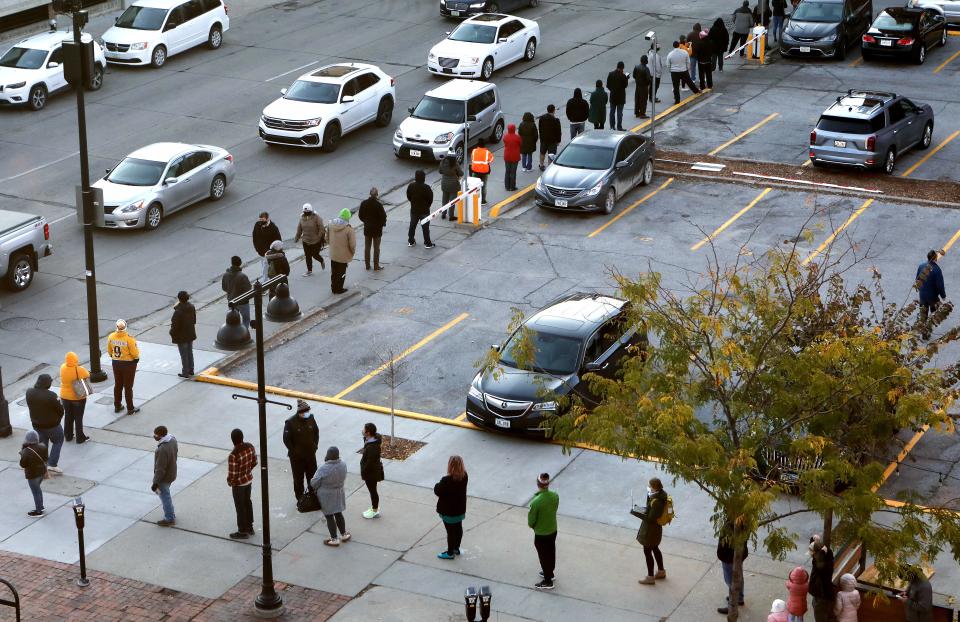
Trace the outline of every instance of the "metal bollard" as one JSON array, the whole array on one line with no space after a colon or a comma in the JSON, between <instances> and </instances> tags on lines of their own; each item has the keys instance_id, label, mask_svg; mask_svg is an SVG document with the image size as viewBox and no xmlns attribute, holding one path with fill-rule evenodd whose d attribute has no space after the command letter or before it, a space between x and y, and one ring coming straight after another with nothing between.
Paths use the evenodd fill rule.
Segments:
<instances>
[{"instance_id":1,"label":"metal bollard","mask_svg":"<svg viewBox=\"0 0 960 622\"><path fill-rule=\"evenodd\" d=\"M266 315L267 319L278 322L285 322L292 321L300 317L301 314L299 306L296 300L290 296L289 287L287 283L280 283L276 289L276 296L267 304Z\"/></svg>"},{"instance_id":2,"label":"metal bollard","mask_svg":"<svg viewBox=\"0 0 960 622\"><path fill-rule=\"evenodd\" d=\"M227 312L225 323L218 331L215 343L216 347L226 350L240 350L252 341L248 328L243 325L241 315L237 309L232 308Z\"/></svg>"}]
</instances>

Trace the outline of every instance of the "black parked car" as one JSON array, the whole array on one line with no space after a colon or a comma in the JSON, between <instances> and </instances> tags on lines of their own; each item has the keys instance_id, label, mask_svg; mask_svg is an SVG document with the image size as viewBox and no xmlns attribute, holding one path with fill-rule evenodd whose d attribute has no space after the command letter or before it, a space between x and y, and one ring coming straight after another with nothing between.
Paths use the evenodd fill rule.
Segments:
<instances>
[{"instance_id":1,"label":"black parked car","mask_svg":"<svg viewBox=\"0 0 960 622\"><path fill-rule=\"evenodd\" d=\"M947 38L946 21L940 13L933 9L896 7L882 10L870 28L862 37L861 49L863 60L868 61L880 56L888 56L912 59L916 64L923 64L927 51L937 45L945 46Z\"/></svg>"},{"instance_id":2,"label":"black parked car","mask_svg":"<svg viewBox=\"0 0 960 622\"><path fill-rule=\"evenodd\" d=\"M834 58L840 60L844 58L848 47L855 44L869 27L873 17L872 0L803 0L797 7L784 25L782 39L779 50L782 56L808 56Z\"/></svg>"},{"instance_id":3,"label":"black parked car","mask_svg":"<svg viewBox=\"0 0 960 622\"><path fill-rule=\"evenodd\" d=\"M646 333L627 323L628 302L620 299L591 293L576 293L558 299L531 317L500 346L492 346L500 351L501 368L494 372L479 372L469 388L466 404L467 419L475 424L505 431L543 435L545 431L544 420L561 413L567 401L559 398L579 396L588 407L594 400L583 377L588 371L613 378L631 346L645 347L647 340ZM523 334L529 334L535 351L534 360L523 370L515 359Z\"/></svg>"},{"instance_id":4,"label":"black parked car","mask_svg":"<svg viewBox=\"0 0 960 622\"><path fill-rule=\"evenodd\" d=\"M539 0L440 0L440 14L446 17L463 18L485 13L499 13L503 11L510 11L528 6L535 7L539 5Z\"/></svg>"}]
</instances>

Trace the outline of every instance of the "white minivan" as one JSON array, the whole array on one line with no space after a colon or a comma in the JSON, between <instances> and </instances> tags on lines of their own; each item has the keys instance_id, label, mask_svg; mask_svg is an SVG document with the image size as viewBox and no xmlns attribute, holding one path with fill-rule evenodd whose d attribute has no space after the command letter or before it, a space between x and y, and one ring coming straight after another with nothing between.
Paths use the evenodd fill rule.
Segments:
<instances>
[{"instance_id":1,"label":"white minivan","mask_svg":"<svg viewBox=\"0 0 960 622\"><path fill-rule=\"evenodd\" d=\"M168 57L205 43L213 50L221 46L224 34L229 28L228 8L222 0L137 0L116 19L116 23L102 37L107 63L162 66Z\"/></svg>"}]
</instances>

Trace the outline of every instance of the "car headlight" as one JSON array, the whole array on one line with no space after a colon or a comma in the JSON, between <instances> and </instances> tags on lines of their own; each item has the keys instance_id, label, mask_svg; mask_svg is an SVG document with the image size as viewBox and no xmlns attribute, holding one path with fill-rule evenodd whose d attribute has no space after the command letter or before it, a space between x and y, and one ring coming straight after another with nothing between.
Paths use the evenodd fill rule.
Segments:
<instances>
[{"instance_id":1,"label":"car headlight","mask_svg":"<svg viewBox=\"0 0 960 622\"><path fill-rule=\"evenodd\" d=\"M433 51L429 52L428 57L429 60L435 60L436 58L436 56Z\"/></svg>"},{"instance_id":2,"label":"car headlight","mask_svg":"<svg viewBox=\"0 0 960 622\"><path fill-rule=\"evenodd\" d=\"M537 191L542 191L544 190L544 186L542 182L542 178L537 178L535 189Z\"/></svg>"},{"instance_id":3,"label":"car headlight","mask_svg":"<svg viewBox=\"0 0 960 622\"><path fill-rule=\"evenodd\" d=\"M532 409L534 411L557 411L557 401L547 401L533 404Z\"/></svg>"},{"instance_id":4,"label":"car headlight","mask_svg":"<svg viewBox=\"0 0 960 622\"><path fill-rule=\"evenodd\" d=\"M447 132L449 133L442 134L436 137L434 141L435 144L444 144L448 143L453 139L454 135L452 132Z\"/></svg>"},{"instance_id":5,"label":"car headlight","mask_svg":"<svg viewBox=\"0 0 960 622\"><path fill-rule=\"evenodd\" d=\"M472 383L468 391L468 395L473 398L479 401L483 402L483 394L477 386Z\"/></svg>"},{"instance_id":6,"label":"car headlight","mask_svg":"<svg viewBox=\"0 0 960 622\"><path fill-rule=\"evenodd\" d=\"M323 118L316 118L314 119L310 119L305 121L306 126L309 127L314 127L318 126L321 122Z\"/></svg>"},{"instance_id":7,"label":"car headlight","mask_svg":"<svg viewBox=\"0 0 960 622\"><path fill-rule=\"evenodd\" d=\"M836 32L832 33L832 34L822 37L821 40L827 42L836 40L837 36Z\"/></svg>"},{"instance_id":8,"label":"car headlight","mask_svg":"<svg viewBox=\"0 0 960 622\"><path fill-rule=\"evenodd\" d=\"M485 6L485 2L475 2L470 4L471 9L472 8L482 8Z\"/></svg>"},{"instance_id":9,"label":"car headlight","mask_svg":"<svg viewBox=\"0 0 960 622\"><path fill-rule=\"evenodd\" d=\"M11 89L17 89L22 88L27 85L25 81L22 82L20 82L13 84L9 84L4 88Z\"/></svg>"},{"instance_id":10,"label":"car headlight","mask_svg":"<svg viewBox=\"0 0 960 622\"><path fill-rule=\"evenodd\" d=\"M588 190L585 194L585 196L595 196L599 194L602 188L603 184L603 179L594 186Z\"/></svg>"},{"instance_id":11,"label":"car headlight","mask_svg":"<svg viewBox=\"0 0 960 622\"><path fill-rule=\"evenodd\" d=\"M401 129L398 128L395 133L395 138L402 141L404 137L403 136Z\"/></svg>"},{"instance_id":12,"label":"car headlight","mask_svg":"<svg viewBox=\"0 0 960 622\"><path fill-rule=\"evenodd\" d=\"M477 57L472 57L467 59L465 59L469 62L467 64L475 65L479 63L481 58Z\"/></svg>"},{"instance_id":13,"label":"car headlight","mask_svg":"<svg viewBox=\"0 0 960 622\"><path fill-rule=\"evenodd\" d=\"M117 211L121 213L130 213L138 211L142 209L144 201L141 200L136 202L129 204L121 208Z\"/></svg>"},{"instance_id":14,"label":"car headlight","mask_svg":"<svg viewBox=\"0 0 960 622\"><path fill-rule=\"evenodd\" d=\"M137 43L134 43L129 45L129 50L143 50L147 49L148 45L148 42L141 42Z\"/></svg>"}]
</instances>

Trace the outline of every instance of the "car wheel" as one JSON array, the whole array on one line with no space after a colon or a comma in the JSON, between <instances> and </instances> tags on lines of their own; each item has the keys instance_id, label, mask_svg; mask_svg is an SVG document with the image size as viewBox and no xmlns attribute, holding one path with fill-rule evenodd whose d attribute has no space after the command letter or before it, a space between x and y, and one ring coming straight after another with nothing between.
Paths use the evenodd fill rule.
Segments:
<instances>
[{"instance_id":1,"label":"car wheel","mask_svg":"<svg viewBox=\"0 0 960 622\"><path fill-rule=\"evenodd\" d=\"M13 291L22 291L26 289L32 281L34 276L33 265L29 256L25 254L16 254L11 259L6 278L6 283L8 288Z\"/></svg>"},{"instance_id":2,"label":"car wheel","mask_svg":"<svg viewBox=\"0 0 960 622\"><path fill-rule=\"evenodd\" d=\"M327 126L324 132L322 146L322 150L329 153L334 151L337 149L341 136L341 130L339 124L335 122L331 122Z\"/></svg>"},{"instance_id":3,"label":"car wheel","mask_svg":"<svg viewBox=\"0 0 960 622\"><path fill-rule=\"evenodd\" d=\"M528 62L533 60L535 56L537 44L535 39L531 38L527 43L524 56L524 61Z\"/></svg>"},{"instance_id":4,"label":"car wheel","mask_svg":"<svg viewBox=\"0 0 960 622\"><path fill-rule=\"evenodd\" d=\"M148 230L155 230L160 226L163 216L163 212L162 208L159 204L155 203L148 207L145 218L145 228Z\"/></svg>"},{"instance_id":5,"label":"car wheel","mask_svg":"<svg viewBox=\"0 0 960 622\"><path fill-rule=\"evenodd\" d=\"M389 125L392 118L393 107L394 107L392 99L389 97L383 97L379 104L375 123L379 127L385 127Z\"/></svg>"},{"instance_id":6,"label":"car wheel","mask_svg":"<svg viewBox=\"0 0 960 622\"><path fill-rule=\"evenodd\" d=\"M846 56L846 43L842 37L838 39L836 45L835 58L839 61L843 61Z\"/></svg>"},{"instance_id":7,"label":"car wheel","mask_svg":"<svg viewBox=\"0 0 960 622\"><path fill-rule=\"evenodd\" d=\"M224 195L226 187L226 182L225 177L221 174L217 174L211 182L210 193L210 199L213 201L219 201Z\"/></svg>"},{"instance_id":8,"label":"car wheel","mask_svg":"<svg viewBox=\"0 0 960 622\"><path fill-rule=\"evenodd\" d=\"M947 40L947 31L945 27L942 32L941 38L939 42L939 46L943 48L946 44Z\"/></svg>"},{"instance_id":9,"label":"car wheel","mask_svg":"<svg viewBox=\"0 0 960 622\"><path fill-rule=\"evenodd\" d=\"M892 146L888 151L883 165L883 169L886 174L892 174L895 168L896 158L895 150Z\"/></svg>"},{"instance_id":10,"label":"car wheel","mask_svg":"<svg viewBox=\"0 0 960 622\"><path fill-rule=\"evenodd\" d=\"M919 146L920 149L927 149L932 142L932 123L928 122L925 126L923 131L921 140Z\"/></svg>"},{"instance_id":11,"label":"car wheel","mask_svg":"<svg viewBox=\"0 0 960 622\"><path fill-rule=\"evenodd\" d=\"M644 165L641 172L640 181L640 185L646 186L650 184L653 176L654 168L653 160L649 159Z\"/></svg>"},{"instance_id":12,"label":"car wheel","mask_svg":"<svg viewBox=\"0 0 960 622\"><path fill-rule=\"evenodd\" d=\"M494 62L492 58L487 58L484 62L482 66L481 73L481 79L486 80L490 80L492 76L494 69Z\"/></svg>"},{"instance_id":13,"label":"car wheel","mask_svg":"<svg viewBox=\"0 0 960 622\"><path fill-rule=\"evenodd\" d=\"M88 90L92 91L96 91L102 88L104 71L102 66L96 64L94 68L93 74L90 79L88 85Z\"/></svg>"},{"instance_id":14,"label":"car wheel","mask_svg":"<svg viewBox=\"0 0 960 622\"><path fill-rule=\"evenodd\" d=\"M222 46L222 28L218 25L214 25L210 30L208 36L208 48L215 50Z\"/></svg>"},{"instance_id":15,"label":"car wheel","mask_svg":"<svg viewBox=\"0 0 960 622\"><path fill-rule=\"evenodd\" d=\"M926 49L925 45L921 42L918 47L915 56L915 60L916 64L920 65L924 64L926 56Z\"/></svg>"},{"instance_id":16,"label":"car wheel","mask_svg":"<svg viewBox=\"0 0 960 622\"><path fill-rule=\"evenodd\" d=\"M464 158L464 146L462 142L457 144L454 148L454 153L456 160L458 164L463 164Z\"/></svg>"},{"instance_id":17,"label":"car wheel","mask_svg":"<svg viewBox=\"0 0 960 622\"><path fill-rule=\"evenodd\" d=\"M610 188L607 192L604 201L604 205L603 209L604 213L608 215L612 213L615 207L616 203L616 192L614 188Z\"/></svg>"},{"instance_id":18,"label":"car wheel","mask_svg":"<svg viewBox=\"0 0 960 622\"><path fill-rule=\"evenodd\" d=\"M499 13L500 11L500 7L499 3L495 2L490 2L487 6L487 12L492 13Z\"/></svg>"},{"instance_id":19,"label":"car wheel","mask_svg":"<svg viewBox=\"0 0 960 622\"><path fill-rule=\"evenodd\" d=\"M159 45L155 47L151 56L151 63L153 67L157 68L161 67L165 64L167 57L167 53L166 49L163 45Z\"/></svg>"},{"instance_id":20,"label":"car wheel","mask_svg":"<svg viewBox=\"0 0 960 622\"><path fill-rule=\"evenodd\" d=\"M504 123L501 118L495 125L490 135L489 140L491 144L495 144L499 143L502 139L504 131Z\"/></svg>"},{"instance_id":21,"label":"car wheel","mask_svg":"<svg viewBox=\"0 0 960 622\"><path fill-rule=\"evenodd\" d=\"M28 103L30 108L35 111L38 111L44 108L47 101L47 91L44 85L39 84L33 86L30 90L28 98Z\"/></svg>"}]
</instances>

